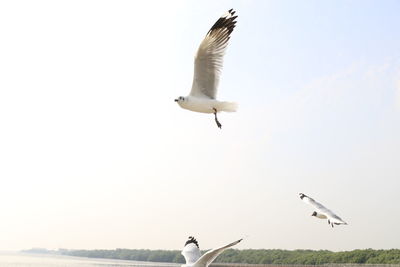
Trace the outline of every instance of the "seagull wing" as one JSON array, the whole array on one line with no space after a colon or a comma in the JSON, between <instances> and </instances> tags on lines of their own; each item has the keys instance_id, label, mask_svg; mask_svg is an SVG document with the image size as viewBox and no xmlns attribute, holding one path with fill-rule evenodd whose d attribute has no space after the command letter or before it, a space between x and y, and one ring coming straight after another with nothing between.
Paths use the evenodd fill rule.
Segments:
<instances>
[{"instance_id":1,"label":"seagull wing","mask_svg":"<svg viewBox=\"0 0 400 267\"><path fill-rule=\"evenodd\" d=\"M192 237L189 237L189 240L186 242L184 247L181 253L184 257L186 262L186 264L193 264L200 258L201 254L200 250L199 249L197 240Z\"/></svg>"},{"instance_id":2,"label":"seagull wing","mask_svg":"<svg viewBox=\"0 0 400 267\"><path fill-rule=\"evenodd\" d=\"M331 211L329 209L328 212L326 214L330 220L336 222L334 223L342 224L346 224L347 226L347 223L337 215Z\"/></svg>"},{"instance_id":3,"label":"seagull wing","mask_svg":"<svg viewBox=\"0 0 400 267\"><path fill-rule=\"evenodd\" d=\"M316 201L312 198L307 196L307 195L301 193L300 195L303 196L302 199L305 202L311 205L318 210L318 212L325 215L329 218L331 219L335 219L341 222L342 223L346 224L340 217L330 210L324 206L320 203Z\"/></svg>"},{"instance_id":4,"label":"seagull wing","mask_svg":"<svg viewBox=\"0 0 400 267\"><path fill-rule=\"evenodd\" d=\"M330 210L328 208L324 207L324 209L320 209L320 213L321 213L327 216L329 220L334 222L338 224L348 224L345 221L340 218L340 217Z\"/></svg>"},{"instance_id":5,"label":"seagull wing","mask_svg":"<svg viewBox=\"0 0 400 267\"><path fill-rule=\"evenodd\" d=\"M318 202L316 201L312 198L304 194L300 193L301 199L308 204L312 205L314 207L320 211L323 212L321 211L327 210L327 208Z\"/></svg>"},{"instance_id":6,"label":"seagull wing","mask_svg":"<svg viewBox=\"0 0 400 267\"><path fill-rule=\"evenodd\" d=\"M244 239L239 239L239 240L219 248L213 249L207 252L202 256L199 259L196 263L196 266L204 266L206 267L218 256L226 249L235 245L242 241Z\"/></svg>"},{"instance_id":7,"label":"seagull wing","mask_svg":"<svg viewBox=\"0 0 400 267\"><path fill-rule=\"evenodd\" d=\"M189 95L200 97L205 97L215 99L221 71L223 64L223 57L231 34L235 26L237 16L234 16L235 12L231 8L226 14L219 18L215 24L211 28L202 42L195 57L194 68L194 75L192 89Z\"/></svg>"}]
</instances>

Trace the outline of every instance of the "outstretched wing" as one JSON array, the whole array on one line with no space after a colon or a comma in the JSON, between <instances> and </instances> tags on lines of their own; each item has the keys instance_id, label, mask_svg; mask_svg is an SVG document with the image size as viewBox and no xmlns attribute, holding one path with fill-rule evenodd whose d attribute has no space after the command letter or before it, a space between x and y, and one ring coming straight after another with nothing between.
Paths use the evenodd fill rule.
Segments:
<instances>
[{"instance_id":1,"label":"outstretched wing","mask_svg":"<svg viewBox=\"0 0 400 267\"><path fill-rule=\"evenodd\" d=\"M318 202L316 201L312 198L302 193L299 194L301 199L308 204L312 205L314 207L320 211L322 212L323 210L327 210L327 208Z\"/></svg>"},{"instance_id":2,"label":"outstretched wing","mask_svg":"<svg viewBox=\"0 0 400 267\"><path fill-rule=\"evenodd\" d=\"M342 223L346 224L340 217L330 210L324 206L320 203L316 201L312 198L302 193L300 193L300 198L305 202L313 206L318 212L327 216L329 220L330 219L335 219L341 222Z\"/></svg>"},{"instance_id":3,"label":"outstretched wing","mask_svg":"<svg viewBox=\"0 0 400 267\"><path fill-rule=\"evenodd\" d=\"M213 260L218 256L226 249L235 245L242 241L244 239L239 239L239 240L219 248L213 249L207 252L202 256L200 258L196 263L196 266L207 266L212 263Z\"/></svg>"},{"instance_id":4,"label":"outstretched wing","mask_svg":"<svg viewBox=\"0 0 400 267\"><path fill-rule=\"evenodd\" d=\"M186 262L186 264L193 264L200 258L201 254L199 248L199 246L197 240L193 237L189 237L189 238L186 242L184 247L181 253L184 257Z\"/></svg>"},{"instance_id":5,"label":"outstretched wing","mask_svg":"<svg viewBox=\"0 0 400 267\"><path fill-rule=\"evenodd\" d=\"M211 28L208 32L204 40L202 41L195 57L194 68L194 75L192 89L189 95L200 97L207 97L212 99L216 99L216 94L219 81L219 77L223 66L223 57L231 34L235 26L237 16L234 16L235 12L231 8L227 13L220 18L218 20Z\"/></svg>"}]
</instances>

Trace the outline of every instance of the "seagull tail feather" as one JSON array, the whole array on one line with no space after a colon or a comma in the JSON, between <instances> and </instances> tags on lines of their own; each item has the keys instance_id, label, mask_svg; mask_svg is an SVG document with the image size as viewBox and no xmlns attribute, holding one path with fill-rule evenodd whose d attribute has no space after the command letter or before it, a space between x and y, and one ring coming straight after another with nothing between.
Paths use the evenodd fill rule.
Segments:
<instances>
[{"instance_id":1,"label":"seagull tail feather","mask_svg":"<svg viewBox=\"0 0 400 267\"><path fill-rule=\"evenodd\" d=\"M238 104L234 102L220 102L219 104L219 108L216 109L219 111L232 112L236 112L238 108Z\"/></svg>"}]
</instances>

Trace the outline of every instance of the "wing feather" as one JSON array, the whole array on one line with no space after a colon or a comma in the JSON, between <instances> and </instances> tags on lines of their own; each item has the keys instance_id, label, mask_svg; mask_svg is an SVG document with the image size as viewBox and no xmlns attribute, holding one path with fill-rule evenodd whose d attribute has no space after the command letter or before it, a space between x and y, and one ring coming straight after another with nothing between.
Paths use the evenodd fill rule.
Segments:
<instances>
[{"instance_id":1,"label":"wing feather","mask_svg":"<svg viewBox=\"0 0 400 267\"><path fill-rule=\"evenodd\" d=\"M219 248L213 249L207 252L199 258L199 259L196 263L197 266L207 266L212 263L215 259L217 257L226 249L235 245L242 241L244 239L240 239L236 241L224 246Z\"/></svg>"},{"instance_id":2,"label":"wing feather","mask_svg":"<svg viewBox=\"0 0 400 267\"><path fill-rule=\"evenodd\" d=\"M322 211L323 210L327 210L327 208L320 203L316 201L312 198L302 193L300 193L300 198L305 202L308 204L309 204L313 206L317 209Z\"/></svg>"},{"instance_id":3,"label":"wing feather","mask_svg":"<svg viewBox=\"0 0 400 267\"><path fill-rule=\"evenodd\" d=\"M214 25L213 25L200 45L195 57L194 68L194 75L192 89L189 95L200 97L207 97L212 99L216 99L217 87L218 87L220 74L223 66L223 57L231 34L235 26L237 16L234 16L235 12L231 8L224 16L220 17Z\"/></svg>"}]
</instances>

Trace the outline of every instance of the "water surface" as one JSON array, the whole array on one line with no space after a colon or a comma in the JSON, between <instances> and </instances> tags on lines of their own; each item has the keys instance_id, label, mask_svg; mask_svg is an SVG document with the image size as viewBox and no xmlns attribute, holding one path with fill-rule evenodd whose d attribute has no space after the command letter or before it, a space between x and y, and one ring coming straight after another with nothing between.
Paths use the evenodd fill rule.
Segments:
<instances>
[{"instance_id":1,"label":"water surface","mask_svg":"<svg viewBox=\"0 0 400 267\"><path fill-rule=\"evenodd\" d=\"M131 261L122 260L102 259L85 258L79 257L66 256L42 254L18 253L0 253L0 267L127 267L131 266L140 267L179 267L179 264L161 263Z\"/></svg>"}]
</instances>

